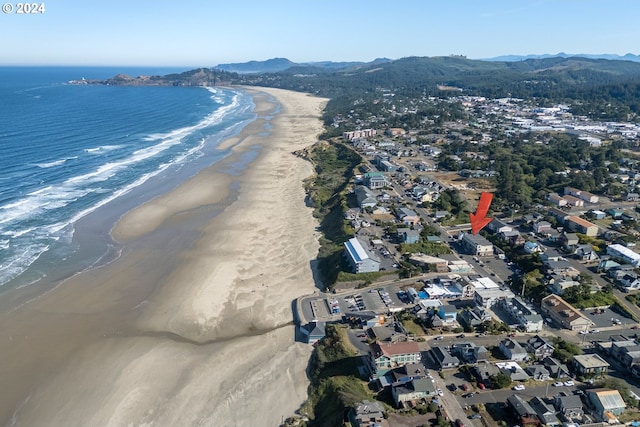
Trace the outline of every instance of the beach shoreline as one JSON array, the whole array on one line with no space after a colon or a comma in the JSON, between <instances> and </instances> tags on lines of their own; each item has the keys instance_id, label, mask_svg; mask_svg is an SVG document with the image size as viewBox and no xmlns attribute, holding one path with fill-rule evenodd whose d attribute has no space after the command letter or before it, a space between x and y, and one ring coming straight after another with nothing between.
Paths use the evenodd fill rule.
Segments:
<instances>
[{"instance_id":1,"label":"beach shoreline","mask_svg":"<svg viewBox=\"0 0 640 427\"><path fill-rule=\"evenodd\" d=\"M294 341L295 329L291 321L291 301L316 289L310 266L318 251L317 224L304 200L303 180L312 174L312 166L292 153L314 143L323 127L318 117L326 101L309 95L268 88L243 88L254 96L258 117L237 135L222 143L221 149L232 149L232 154L174 189L126 213L112 229L112 237L123 245L122 255L112 263L74 276L62 285L23 306L0 313L3 329L0 340L7 344L0 379L13 386L0 391L0 419L6 425L254 425L257 418L264 425L275 425L294 412L305 399L308 379L305 373L312 348Z\"/></svg>"}]
</instances>

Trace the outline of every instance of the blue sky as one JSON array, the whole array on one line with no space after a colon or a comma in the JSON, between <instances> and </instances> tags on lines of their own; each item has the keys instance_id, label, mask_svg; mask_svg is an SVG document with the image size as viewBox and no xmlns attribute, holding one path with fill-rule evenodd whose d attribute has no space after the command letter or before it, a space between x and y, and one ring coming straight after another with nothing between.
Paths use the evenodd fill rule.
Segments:
<instances>
[{"instance_id":1,"label":"blue sky","mask_svg":"<svg viewBox=\"0 0 640 427\"><path fill-rule=\"evenodd\" d=\"M396 0L260 0L172 0L112 0L108 1L45 0L46 12L40 15L0 14L0 65L112 65L213 66L222 63L285 57L296 62L331 60L336 61L369 61L379 57L433 56L460 54L479 59L508 54L583 53L640 54L640 2L633 0Z\"/></svg>"}]
</instances>

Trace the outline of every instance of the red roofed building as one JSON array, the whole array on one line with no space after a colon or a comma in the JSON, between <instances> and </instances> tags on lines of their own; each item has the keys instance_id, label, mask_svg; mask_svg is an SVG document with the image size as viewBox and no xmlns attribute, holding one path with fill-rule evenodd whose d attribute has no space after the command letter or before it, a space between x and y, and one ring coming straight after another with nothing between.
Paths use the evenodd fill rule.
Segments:
<instances>
[{"instance_id":1,"label":"red roofed building","mask_svg":"<svg viewBox=\"0 0 640 427\"><path fill-rule=\"evenodd\" d=\"M576 216L568 216L565 221L565 227L569 228L570 230L575 232L580 233L593 237L597 236L598 232L598 226L586 220Z\"/></svg>"},{"instance_id":2,"label":"red roofed building","mask_svg":"<svg viewBox=\"0 0 640 427\"><path fill-rule=\"evenodd\" d=\"M369 345L369 358L371 370L378 376L384 375L393 368L403 366L410 363L418 363L421 359L421 354L417 343L412 341L386 344L377 341Z\"/></svg>"}]
</instances>

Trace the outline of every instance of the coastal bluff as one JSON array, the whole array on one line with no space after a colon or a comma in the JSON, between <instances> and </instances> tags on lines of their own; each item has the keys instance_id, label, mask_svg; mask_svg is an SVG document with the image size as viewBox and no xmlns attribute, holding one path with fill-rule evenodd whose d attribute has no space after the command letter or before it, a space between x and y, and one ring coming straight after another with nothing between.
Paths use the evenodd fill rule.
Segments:
<instances>
[{"instance_id":1,"label":"coastal bluff","mask_svg":"<svg viewBox=\"0 0 640 427\"><path fill-rule=\"evenodd\" d=\"M135 77L124 74L118 74L110 78L101 80L97 79L87 79L73 80L69 81L70 84L83 85L87 84L96 85L127 86L205 86L230 85L237 76L236 73L229 72L207 68L199 68L181 73L177 73L160 76L156 75L148 76L143 75Z\"/></svg>"}]
</instances>

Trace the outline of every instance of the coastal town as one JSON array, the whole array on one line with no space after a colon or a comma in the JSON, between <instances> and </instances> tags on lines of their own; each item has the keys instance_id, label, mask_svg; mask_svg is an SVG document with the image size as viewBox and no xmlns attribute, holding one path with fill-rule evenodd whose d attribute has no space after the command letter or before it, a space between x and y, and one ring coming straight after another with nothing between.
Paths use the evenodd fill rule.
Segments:
<instances>
[{"instance_id":1,"label":"coastal town","mask_svg":"<svg viewBox=\"0 0 640 427\"><path fill-rule=\"evenodd\" d=\"M495 192L494 179L499 171L476 166L492 164L483 150L499 137L525 135L529 145L544 145L559 135L570 135L592 148L637 140L640 127L635 123L594 121L584 116L574 116L566 105L541 108L520 99L459 96L446 102L459 104L473 119L439 122L435 131L433 119L427 118L416 128L375 128L380 116L353 115L334 118L336 127L347 122L355 128L335 139L361 155L363 160L348 187L344 220L354 233L343 245L343 270L334 285L296 301L294 315L304 341L316 345L335 327L358 361L355 373L374 393L376 400L363 400L351 408L348 419L352 426L466 425L481 426L584 426L619 425L639 419L640 381L640 312L635 295L640 289L640 255L634 250L638 234L640 163L633 152L624 149L613 168L608 161L609 181L595 190L569 186L544 194L544 200L529 208L502 204L503 209L490 212L493 219L479 234L472 234L469 218L443 208L442 198L461 198L472 212L482 192ZM400 115L418 107L395 100L391 92L383 95L389 112ZM568 177L593 169L593 165L585 164L554 173ZM463 142L470 149L452 154L445 152L452 141ZM418 102L443 102L425 98Z\"/></svg>"}]
</instances>

